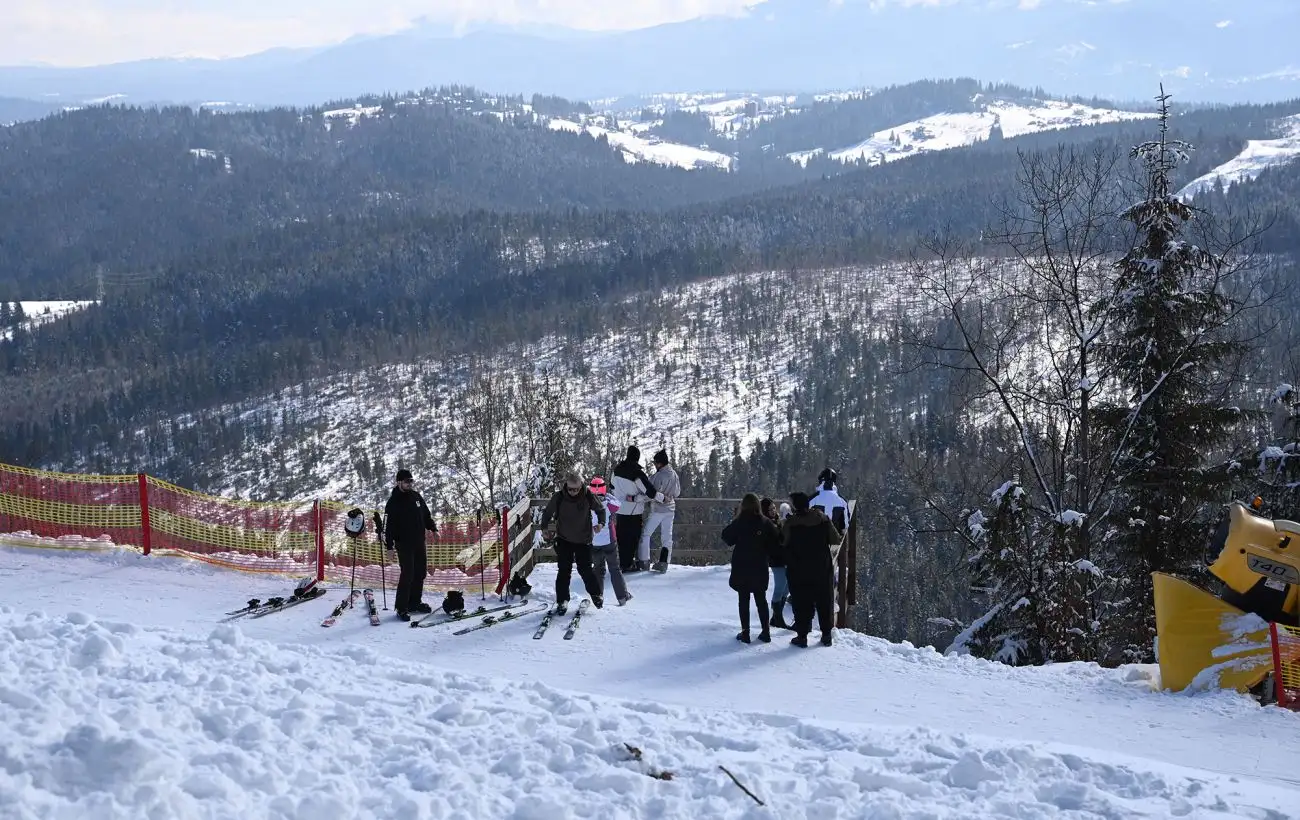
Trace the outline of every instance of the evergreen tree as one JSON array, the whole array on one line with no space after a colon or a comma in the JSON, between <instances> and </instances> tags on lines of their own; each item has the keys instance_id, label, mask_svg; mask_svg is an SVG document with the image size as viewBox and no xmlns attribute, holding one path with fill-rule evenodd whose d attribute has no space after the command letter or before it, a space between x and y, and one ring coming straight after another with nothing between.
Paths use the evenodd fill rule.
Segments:
<instances>
[{"instance_id":1,"label":"evergreen tree","mask_svg":"<svg viewBox=\"0 0 1300 820\"><path fill-rule=\"evenodd\" d=\"M1136 146L1131 153L1145 169L1146 198L1121 214L1137 231L1133 247L1119 260L1116 297L1111 301L1103 356L1111 367L1110 399L1096 413L1100 428L1115 445L1118 492L1110 544L1114 587L1108 606L1126 616L1107 620L1110 646L1123 660L1140 661L1151 659L1154 618L1150 572L1189 574L1197 571L1207 528L1204 502L1222 495L1225 475L1204 469L1215 448L1228 441L1241 412L1223 400L1224 370L1243 345L1225 331L1238 310L1224 288L1231 261L1183 238L1197 213L1174 195L1170 179L1175 168L1186 161L1192 146L1169 137L1168 94L1160 94L1159 138Z\"/></svg>"}]
</instances>

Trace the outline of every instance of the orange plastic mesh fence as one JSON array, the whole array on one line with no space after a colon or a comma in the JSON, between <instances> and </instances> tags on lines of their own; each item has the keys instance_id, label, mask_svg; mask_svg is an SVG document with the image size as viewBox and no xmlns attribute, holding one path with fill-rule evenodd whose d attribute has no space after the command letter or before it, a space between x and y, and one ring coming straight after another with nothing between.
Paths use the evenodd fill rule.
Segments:
<instances>
[{"instance_id":1,"label":"orange plastic mesh fence","mask_svg":"<svg viewBox=\"0 0 1300 820\"><path fill-rule=\"evenodd\" d=\"M1276 624L1277 643L1276 654L1277 662L1275 672L1280 682L1279 704L1293 708L1300 707L1300 628Z\"/></svg>"},{"instance_id":2,"label":"orange plastic mesh fence","mask_svg":"<svg viewBox=\"0 0 1300 820\"><path fill-rule=\"evenodd\" d=\"M109 542L119 545L142 546L143 535L138 476L80 475L41 471L0 464L0 532L21 539L27 536L44 539L57 539L59 543L51 546L94 547Z\"/></svg>"},{"instance_id":3,"label":"orange plastic mesh fence","mask_svg":"<svg viewBox=\"0 0 1300 820\"><path fill-rule=\"evenodd\" d=\"M148 482L148 506L152 549L178 552L210 563L251 571L316 575L316 528L313 502L252 502L205 495L150 477Z\"/></svg>"},{"instance_id":4,"label":"orange plastic mesh fence","mask_svg":"<svg viewBox=\"0 0 1300 820\"><path fill-rule=\"evenodd\" d=\"M427 533L426 546L428 573L424 589L467 589L482 586L489 590L495 589L501 576L502 543L500 523L496 514L481 518L445 518L437 521L438 533ZM356 582L358 586L377 587L383 583L395 587L399 571L398 553L393 550L386 550L376 536L373 518L374 510L366 510L367 520L365 532L356 538L346 535L343 525L347 513L353 506L327 500L320 505L325 537L325 575L327 579L351 582L355 549Z\"/></svg>"}]
</instances>

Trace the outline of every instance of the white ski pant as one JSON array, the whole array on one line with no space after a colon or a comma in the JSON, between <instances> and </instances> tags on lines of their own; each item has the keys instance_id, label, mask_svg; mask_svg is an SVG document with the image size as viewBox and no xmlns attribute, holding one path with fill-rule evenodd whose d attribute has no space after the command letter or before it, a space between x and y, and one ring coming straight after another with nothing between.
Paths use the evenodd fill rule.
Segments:
<instances>
[{"instance_id":1,"label":"white ski pant","mask_svg":"<svg viewBox=\"0 0 1300 820\"><path fill-rule=\"evenodd\" d=\"M648 520L643 529L640 541L638 545L638 561L647 562L651 560L650 553L651 536L657 528L661 530L661 548L667 551L667 560L670 560L673 543L673 526L675 511L669 510L657 512L652 511L648 516Z\"/></svg>"}]
</instances>

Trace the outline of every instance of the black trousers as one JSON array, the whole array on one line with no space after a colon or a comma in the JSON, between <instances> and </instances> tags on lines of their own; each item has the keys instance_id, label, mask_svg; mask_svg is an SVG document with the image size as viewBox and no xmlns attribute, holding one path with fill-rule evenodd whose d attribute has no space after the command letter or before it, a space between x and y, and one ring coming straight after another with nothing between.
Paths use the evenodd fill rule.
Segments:
<instances>
[{"instance_id":1,"label":"black trousers","mask_svg":"<svg viewBox=\"0 0 1300 820\"><path fill-rule=\"evenodd\" d=\"M827 579L823 579L821 583L807 583L791 584L790 598L794 616L794 629L798 635L805 636L811 632L814 611L816 612L819 628L823 634L830 634L834 625L834 589Z\"/></svg>"},{"instance_id":2,"label":"black trousers","mask_svg":"<svg viewBox=\"0 0 1300 820\"><path fill-rule=\"evenodd\" d=\"M742 631L750 632L750 600L752 596L757 608L761 632L766 633L770 631L770 614L766 597L766 591L759 592L739 592L738 596L740 623Z\"/></svg>"},{"instance_id":3,"label":"black trousers","mask_svg":"<svg viewBox=\"0 0 1300 820\"><path fill-rule=\"evenodd\" d=\"M616 532L621 569L626 571L634 566L636 562L636 554L643 530L644 520L642 515L626 515L618 514Z\"/></svg>"},{"instance_id":4,"label":"black trousers","mask_svg":"<svg viewBox=\"0 0 1300 820\"><path fill-rule=\"evenodd\" d=\"M427 575L427 551L424 544L412 544L408 545L398 544L397 550L400 569L399 578L395 594L395 609L400 612L411 612L422 601L423 585Z\"/></svg>"},{"instance_id":5,"label":"black trousers","mask_svg":"<svg viewBox=\"0 0 1300 820\"><path fill-rule=\"evenodd\" d=\"M590 598L602 597L602 587L597 584L592 564L591 546L587 544L577 544L556 538L555 549L557 561L556 592L556 603L567 602L570 598L570 588L573 566L576 561L579 575Z\"/></svg>"}]
</instances>

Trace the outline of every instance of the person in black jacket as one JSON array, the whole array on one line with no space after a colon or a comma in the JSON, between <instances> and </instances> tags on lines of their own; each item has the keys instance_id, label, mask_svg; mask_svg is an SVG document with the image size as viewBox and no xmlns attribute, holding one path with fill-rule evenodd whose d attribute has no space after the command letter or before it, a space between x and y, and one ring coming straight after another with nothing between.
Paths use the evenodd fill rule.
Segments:
<instances>
[{"instance_id":1,"label":"person in black jacket","mask_svg":"<svg viewBox=\"0 0 1300 820\"><path fill-rule=\"evenodd\" d=\"M408 469L400 469L396 475L396 484L385 506L385 541L388 549L397 549L400 568L399 579L395 595L395 607L399 620L410 621L410 613L429 613L433 609L422 601L423 585L427 572L426 532L438 532L424 497L413 488L413 476Z\"/></svg>"},{"instance_id":2,"label":"person in black jacket","mask_svg":"<svg viewBox=\"0 0 1300 820\"><path fill-rule=\"evenodd\" d=\"M638 561L637 554L643 531L645 508L650 499L664 500L664 496L655 490L653 482L640 464L641 453L638 447L632 445L627 448L625 459L616 465L612 473L615 496L621 506L617 514L616 534L622 573L627 574L649 570L649 561Z\"/></svg>"},{"instance_id":3,"label":"person in black jacket","mask_svg":"<svg viewBox=\"0 0 1300 820\"><path fill-rule=\"evenodd\" d=\"M570 587L573 564L577 563L579 575L594 606L598 609L603 607L603 585L598 585L593 571L591 548L593 533L601 530L607 524L605 506L586 486L582 479L574 472L566 476L562 489L554 494L543 511L540 527L545 532L554 521L555 554L557 559L556 602L558 614L564 614L570 595ZM596 514L597 524L592 524L592 513Z\"/></svg>"},{"instance_id":4,"label":"person in black jacket","mask_svg":"<svg viewBox=\"0 0 1300 820\"><path fill-rule=\"evenodd\" d=\"M758 497L752 493L744 495L736 518L722 531L721 539L733 548L729 585L737 591L741 629L736 639L750 644L750 597L754 598L758 610L761 629L758 639L766 644L771 642L769 618L766 597L769 555L779 543L779 534L775 525L762 514Z\"/></svg>"},{"instance_id":5,"label":"person in black jacket","mask_svg":"<svg viewBox=\"0 0 1300 820\"><path fill-rule=\"evenodd\" d=\"M790 496L793 511L783 524L783 541L787 551L787 573L795 620L796 637L790 642L795 646L808 647L807 637L811 629L814 608L822 635L821 643L829 647L832 643L834 592L832 582L834 561L831 548L840 543L842 536L827 516L818 509L811 509L808 493L794 492Z\"/></svg>"},{"instance_id":6,"label":"person in black jacket","mask_svg":"<svg viewBox=\"0 0 1300 820\"><path fill-rule=\"evenodd\" d=\"M771 605L772 610L770 623L772 627L786 629L792 627L784 620L784 609L789 591L786 566L786 551L782 537L768 554L768 562L772 573L773 587ZM764 516L774 524L780 534L784 523L780 518L778 508L773 500L766 497L762 499L760 507Z\"/></svg>"}]
</instances>

